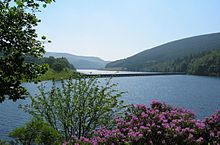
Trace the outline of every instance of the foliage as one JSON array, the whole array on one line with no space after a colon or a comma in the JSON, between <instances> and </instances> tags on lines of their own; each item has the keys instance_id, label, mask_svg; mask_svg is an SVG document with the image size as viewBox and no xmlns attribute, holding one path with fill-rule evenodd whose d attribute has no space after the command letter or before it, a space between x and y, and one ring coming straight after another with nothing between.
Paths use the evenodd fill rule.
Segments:
<instances>
[{"instance_id":1,"label":"foliage","mask_svg":"<svg viewBox=\"0 0 220 145\"><path fill-rule=\"evenodd\" d=\"M48 64L50 66L48 67L54 70L54 71L59 72L69 69L75 70L75 67L71 64L69 62L65 57L57 58L52 57L54 56L40 58L40 59L29 56L28 56L26 57L25 58L25 62L31 63L35 63L40 65L44 64Z\"/></svg>"},{"instance_id":2,"label":"foliage","mask_svg":"<svg viewBox=\"0 0 220 145\"><path fill-rule=\"evenodd\" d=\"M125 114L124 118L118 118L115 120L117 123L114 129L110 130L105 128L99 129L94 131L94 136L91 138L80 137L82 138L76 142L82 144L94 144L94 145L98 144L113 145L111 144L132 145L159 145L163 144L168 145L195 145L200 144L205 145L209 144L216 145L220 143L220 111L204 121L196 120L194 114L186 110L172 107L163 103L157 102L153 102L150 109L143 105L132 105ZM71 141L63 143L66 144L71 144Z\"/></svg>"},{"instance_id":3,"label":"foliage","mask_svg":"<svg viewBox=\"0 0 220 145\"><path fill-rule=\"evenodd\" d=\"M205 75L216 76L220 76L220 51L212 51L214 52L207 53L207 54L200 57L196 59L192 60L192 61L188 66L188 71L190 74Z\"/></svg>"},{"instance_id":4,"label":"foliage","mask_svg":"<svg viewBox=\"0 0 220 145\"><path fill-rule=\"evenodd\" d=\"M29 81L37 77L45 72L47 67L46 65L37 65L33 63L24 63L24 57L28 55L35 57L41 57L44 52L44 48L43 44L46 38L43 35L42 40L38 40L38 36L35 31L35 27L37 26L40 21L35 14L36 11L39 11L40 3L44 6L52 2L49 0L41 0L37 1L33 0L13 0L15 1L7 0L1 0L0 3L0 48L0 102L4 101L5 98L8 97L14 101L23 97L22 95L26 94L26 89L20 86L22 80Z\"/></svg>"},{"instance_id":5,"label":"foliage","mask_svg":"<svg viewBox=\"0 0 220 145\"><path fill-rule=\"evenodd\" d=\"M33 11L37 11L38 10L39 12L39 7L41 6L45 7L49 4L53 2L55 2L55 0L14 0L14 1L17 5L19 8L24 8L29 9ZM10 2L12 0L6 0Z\"/></svg>"},{"instance_id":6,"label":"foliage","mask_svg":"<svg viewBox=\"0 0 220 145\"><path fill-rule=\"evenodd\" d=\"M36 144L40 144L49 145L53 144L54 145L58 145L60 144L62 139L58 132L47 124L40 120L34 120L33 118L33 120L29 122L23 127L17 128L9 134L9 136L14 138L17 143L25 145Z\"/></svg>"},{"instance_id":7,"label":"foliage","mask_svg":"<svg viewBox=\"0 0 220 145\"><path fill-rule=\"evenodd\" d=\"M199 75L214 76L220 76L220 51L218 50L213 50L215 51L205 52L198 55L192 56L193 55L186 57L177 59L173 61L170 61L159 63L146 67L146 70L155 71L174 72L185 72L189 74Z\"/></svg>"},{"instance_id":8,"label":"foliage","mask_svg":"<svg viewBox=\"0 0 220 145\"><path fill-rule=\"evenodd\" d=\"M55 58L51 56L48 58L43 58L42 61L41 59L42 63L45 63L49 65L49 67L58 72L60 72L66 69L71 69L75 70L74 66L73 65L69 63L67 59L63 57L61 58Z\"/></svg>"},{"instance_id":9,"label":"foliage","mask_svg":"<svg viewBox=\"0 0 220 145\"><path fill-rule=\"evenodd\" d=\"M77 77L78 73L75 71L71 69L66 69L60 72L57 72L52 69L48 69L48 71L44 74L38 77L37 79L38 81L53 80L58 80L67 79L71 77Z\"/></svg>"},{"instance_id":10,"label":"foliage","mask_svg":"<svg viewBox=\"0 0 220 145\"><path fill-rule=\"evenodd\" d=\"M204 122L206 125L206 138L207 138L209 143L214 145L215 144L220 144L220 111L218 111L218 112L214 114L210 117L209 118L207 117Z\"/></svg>"},{"instance_id":11,"label":"foliage","mask_svg":"<svg viewBox=\"0 0 220 145\"><path fill-rule=\"evenodd\" d=\"M119 98L122 94L122 92L119 92L113 88L117 85L115 84L111 84L109 80L101 83L95 78L85 78L81 76L74 79L76 80L70 79L62 82L61 88L56 87L55 81L53 83L51 91L45 91L43 86L39 87L40 95L33 97L30 96L32 103L23 107L24 110L31 114L35 117L43 120L56 130L67 140L73 136L79 138L82 136L89 136L92 130L99 128L102 126L112 127L113 118L120 113L119 112L122 107L122 101L119 100Z\"/></svg>"},{"instance_id":12,"label":"foliage","mask_svg":"<svg viewBox=\"0 0 220 145\"><path fill-rule=\"evenodd\" d=\"M33 63L36 64L41 65L45 64L49 66L47 71L46 72L35 79L34 80L35 82L39 81L52 80L57 80L68 79L68 78L76 76L78 74L75 70L74 66L73 65L69 63L67 59L63 57L61 58L55 58L51 56L50 57L36 58L30 56L26 56L25 58L25 62L29 63ZM55 66L59 65L58 66L58 67ZM25 82L25 80L22 81Z\"/></svg>"}]
</instances>

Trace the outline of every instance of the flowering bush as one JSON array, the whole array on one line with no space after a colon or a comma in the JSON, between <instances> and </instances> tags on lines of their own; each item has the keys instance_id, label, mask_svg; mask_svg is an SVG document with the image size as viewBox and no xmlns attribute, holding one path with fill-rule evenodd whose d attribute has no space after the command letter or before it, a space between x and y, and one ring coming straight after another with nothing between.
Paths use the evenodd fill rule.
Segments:
<instances>
[{"instance_id":1,"label":"flowering bush","mask_svg":"<svg viewBox=\"0 0 220 145\"><path fill-rule=\"evenodd\" d=\"M219 145L220 143L220 110L215 114L213 114L210 118L206 118L204 122L205 122L206 126L206 135L207 135L206 137L208 140L210 144L217 144Z\"/></svg>"},{"instance_id":2,"label":"flowering bush","mask_svg":"<svg viewBox=\"0 0 220 145\"><path fill-rule=\"evenodd\" d=\"M93 132L94 136L91 138L85 138L83 137L74 144L91 144L95 145L100 144L111 145L115 144L132 145L159 145L163 144L168 145L184 145L207 144L216 144L216 145L220 143L220 111L209 118L206 118L204 121L196 120L194 114L187 110L172 107L163 103L158 102L154 101L149 109L143 105L131 105L123 118L119 118L115 119L116 125L114 129L112 130L105 128L100 129ZM70 143L69 141L64 144Z\"/></svg>"}]
</instances>

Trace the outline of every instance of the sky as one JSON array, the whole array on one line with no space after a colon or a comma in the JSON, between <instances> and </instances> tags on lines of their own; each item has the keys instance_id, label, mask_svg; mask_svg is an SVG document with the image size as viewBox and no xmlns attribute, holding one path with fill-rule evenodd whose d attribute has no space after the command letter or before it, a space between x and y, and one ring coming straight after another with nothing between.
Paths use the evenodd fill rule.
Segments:
<instances>
[{"instance_id":1,"label":"sky","mask_svg":"<svg viewBox=\"0 0 220 145\"><path fill-rule=\"evenodd\" d=\"M42 22L41 22L37 28L39 35L45 35L53 42L50 44L46 44L45 50L52 52L63 52L85 56L95 56L111 61L128 57L150 48L172 41L188 37L212 33L220 32L220 0L56 0L56 2L50 5L40 13L38 15Z\"/></svg>"}]
</instances>

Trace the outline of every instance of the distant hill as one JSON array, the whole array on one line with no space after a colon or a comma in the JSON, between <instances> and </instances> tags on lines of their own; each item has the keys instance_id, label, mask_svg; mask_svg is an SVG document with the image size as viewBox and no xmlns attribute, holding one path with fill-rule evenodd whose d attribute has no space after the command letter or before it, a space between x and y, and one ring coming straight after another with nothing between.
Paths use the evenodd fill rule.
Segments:
<instances>
[{"instance_id":1,"label":"distant hill","mask_svg":"<svg viewBox=\"0 0 220 145\"><path fill-rule=\"evenodd\" d=\"M52 56L56 58L63 57L67 58L68 61L72 64L73 64L76 69L101 69L105 68L106 64L110 62L106 61L105 61L97 57L93 57L81 56L74 55L66 53L49 52L45 52L47 53L43 56L47 57Z\"/></svg>"},{"instance_id":2,"label":"distant hill","mask_svg":"<svg viewBox=\"0 0 220 145\"><path fill-rule=\"evenodd\" d=\"M220 49L220 33L214 33L212 34L202 35L183 39L175 41L170 42L144 51L132 56L125 59L115 61L107 64L105 68L112 69L126 70L137 71L149 71L148 67L151 67L151 71L153 65L165 62L166 61L170 61L188 56L199 55L197 54L203 53L208 51Z\"/></svg>"}]
</instances>

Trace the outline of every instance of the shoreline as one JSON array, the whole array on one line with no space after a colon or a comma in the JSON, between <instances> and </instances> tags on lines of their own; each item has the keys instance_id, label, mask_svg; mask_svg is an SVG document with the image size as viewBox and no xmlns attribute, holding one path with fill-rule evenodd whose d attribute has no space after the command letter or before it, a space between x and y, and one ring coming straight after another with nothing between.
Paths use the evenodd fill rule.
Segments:
<instances>
[{"instance_id":1,"label":"shoreline","mask_svg":"<svg viewBox=\"0 0 220 145\"><path fill-rule=\"evenodd\" d=\"M138 72L136 73L115 73L109 74L111 73L107 74L93 74L79 73L82 75L88 77L96 77L100 78L107 77L126 77L141 76L149 76L164 75L185 75L188 73L182 72L146 72L148 73L140 72L142 73Z\"/></svg>"}]
</instances>

